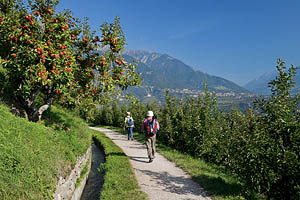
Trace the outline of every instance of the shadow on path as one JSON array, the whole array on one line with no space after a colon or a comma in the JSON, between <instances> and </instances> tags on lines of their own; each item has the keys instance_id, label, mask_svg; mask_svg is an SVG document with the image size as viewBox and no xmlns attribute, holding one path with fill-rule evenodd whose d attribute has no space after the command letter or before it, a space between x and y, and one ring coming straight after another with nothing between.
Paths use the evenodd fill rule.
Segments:
<instances>
[{"instance_id":1,"label":"shadow on path","mask_svg":"<svg viewBox=\"0 0 300 200\"><path fill-rule=\"evenodd\" d=\"M134 149L142 149L146 150L146 147L144 146L130 146L127 148Z\"/></svg>"},{"instance_id":2,"label":"shadow on path","mask_svg":"<svg viewBox=\"0 0 300 200\"><path fill-rule=\"evenodd\" d=\"M139 162L148 163L148 157L139 157L129 156L130 160L133 160Z\"/></svg>"},{"instance_id":3,"label":"shadow on path","mask_svg":"<svg viewBox=\"0 0 300 200\"><path fill-rule=\"evenodd\" d=\"M128 139L117 139L114 138L110 140L117 141L128 141Z\"/></svg>"},{"instance_id":4,"label":"shadow on path","mask_svg":"<svg viewBox=\"0 0 300 200\"><path fill-rule=\"evenodd\" d=\"M140 171L145 174L146 174L156 181L159 186L163 188L164 191L181 195L191 194L199 196L207 197L207 195L204 191L204 190L200 188L200 186L196 184L192 185L190 183L190 178L188 178L181 176L173 176L167 172L162 172L160 173L147 170L138 170Z\"/></svg>"}]
</instances>

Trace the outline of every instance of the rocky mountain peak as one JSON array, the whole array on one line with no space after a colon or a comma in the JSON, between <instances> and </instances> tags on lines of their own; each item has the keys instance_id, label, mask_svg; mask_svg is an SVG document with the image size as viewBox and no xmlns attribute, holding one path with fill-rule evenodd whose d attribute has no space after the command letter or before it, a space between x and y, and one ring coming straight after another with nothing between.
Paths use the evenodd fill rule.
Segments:
<instances>
[{"instance_id":1,"label":"rocky mountain peak","mask_svg":"<svg viewBox=\"0 0 300 200\"><path fill-rule=\"evenodd\" d=\"M147 64L151 63L155 60L163 55L163 54L153 52L149 50L126 50L122 53L124 54L132 57L142 63Z\"/></svg>"}]
</instances>

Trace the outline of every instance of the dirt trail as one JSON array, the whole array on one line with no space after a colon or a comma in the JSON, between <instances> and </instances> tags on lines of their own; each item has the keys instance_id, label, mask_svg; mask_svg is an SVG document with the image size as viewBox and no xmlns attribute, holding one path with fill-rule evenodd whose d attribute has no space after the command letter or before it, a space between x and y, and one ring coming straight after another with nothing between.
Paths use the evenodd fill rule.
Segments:
<instances>
[{"instance_id":1,"label":"dirt trail","mask_svg":"<svg viewBox=\"0 0 300 200\"><path fill-rule=\"evenodd\" d=\"M129 158L137 179L139 184L144 192L148 194L150 200L211 200L205 193L203 189L196 183L192 181L191 177L184 172L181 168L175 166L175 164L169 161L162 156L158 153L156 153L154 161L152 163L148 163L148 159L147 155L146 146L136 141L128 141L127 136L111 130L103 128L92 128L92 129L100 131L106 134L114 143L120 147Z\"/></svg>"}]
</instances>

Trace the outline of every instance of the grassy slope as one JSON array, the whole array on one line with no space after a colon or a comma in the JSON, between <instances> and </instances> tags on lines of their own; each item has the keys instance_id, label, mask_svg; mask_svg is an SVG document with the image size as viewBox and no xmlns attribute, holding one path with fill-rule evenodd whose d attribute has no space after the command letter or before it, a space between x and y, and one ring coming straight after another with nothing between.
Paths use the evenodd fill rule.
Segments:
<instances>
[{"instance_id":1,"label":"grassy slope","mask_svg":"<svg viewBox=\"0 0 300 200\"><path fill-rule=\"evenodd\" d=\"M69 173L70 165L74 165L76 161L76 156L81 155L85 152L90 144L90 136L88 132L87 127L83 121L53 107L52 111L47 113L47 117L51 119L40 124L29 122L21 118L18 118L12 115L5 106L0 105L0 169L1 173L0 180L0 199L51 199L54 192L57 179L59 175L65 176ZM49 125L46 128L44 124Z\"/></svg>"}]
</instances>

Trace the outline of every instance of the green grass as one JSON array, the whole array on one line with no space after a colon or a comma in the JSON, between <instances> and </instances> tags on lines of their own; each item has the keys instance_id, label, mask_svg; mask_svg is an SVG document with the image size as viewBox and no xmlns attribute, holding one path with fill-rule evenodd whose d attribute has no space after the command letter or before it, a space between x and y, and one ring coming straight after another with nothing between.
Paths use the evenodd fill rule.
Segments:
<instances>
[{"instance_id":1,"label":"green grass","mask_svg":"<svg viewBox=\"0 0 300 200\"><path fill-rule=\"evenodd\" d=\"M72 116L66 112L54 107L46 115L47 119L41 123L35 123L29 122L22 118L16 117L10 113L7 107L0 105L0 170L1 174L0 179L0 200L29 199L52 199L59 176L67 176L71 170L70 166L74 165L76 161L76 157L84 154L90 145L91 138L87 126L82 120Z\"/></svg>"},{"instance_id":2,"label":"green grass","mask_svg":"<svg viewBox=\"0 0 300 200\"><path fill-rule=\"evenodd\" d=\"M192 176L193 180L203 187L209 194L210 197L216 200L240 200L247 199L242 196L243 192L242 184L241 184L231 175L222 168L211 164L209 164L200 159L194 158L186 154L181 153L162 144L158 140L156 150L161 154L181 168L185 171ZM144 136L143 134L139 134L136 132L134 132L134 138L140 142L145 143ZM126 134L121 128L118 128L109 126L105 126L105 127L121 133Z\"/></svg>"},{"instance_id":3,"label":"green grass","mask_svg":"<svg viewBox=\"0 0 300 200\"><path fill-rule=\"evenodd\" d=\"M102 164L100 169L104 171L105 176L104 177L104 183L101 194L101 200L137 200L135 199L143 200L147 200L148 196L143 192L141 191L137 181L131 165L128 158L121 149L117 146L108 138L102 133L94 130L91 130L94 138L101 143L104 148L104 150L106 161L104 164Z\"/></svg>"}]
</instances>

